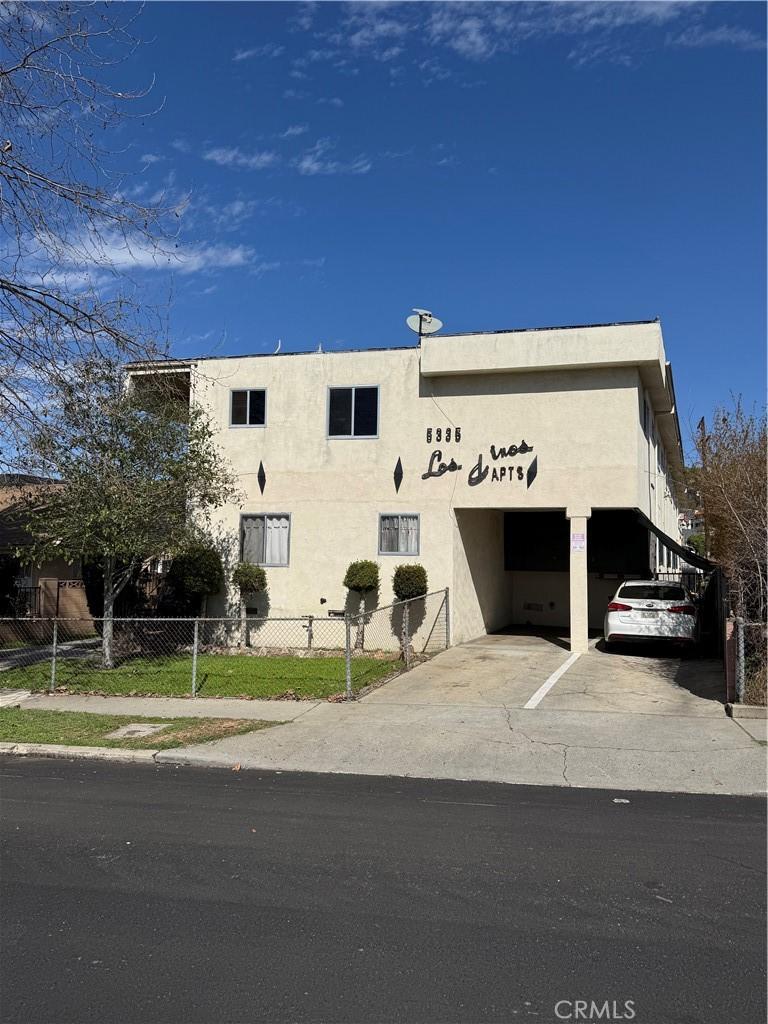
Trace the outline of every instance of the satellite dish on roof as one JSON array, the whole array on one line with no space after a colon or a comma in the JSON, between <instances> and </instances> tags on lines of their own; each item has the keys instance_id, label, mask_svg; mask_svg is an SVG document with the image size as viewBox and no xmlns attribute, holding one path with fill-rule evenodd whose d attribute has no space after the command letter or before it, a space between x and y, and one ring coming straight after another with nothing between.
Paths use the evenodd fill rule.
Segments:
<instances>
[{"instance_id":1,"label":"satellite dish on roof","mask_svg":"<svg viewBox=\"0 0 768 1024\"><path fill-rule=\"evenodd\" d=\"M422 309L415 308L412 315L408 316L406 319L407 326L421 337L421 336L435 333L443 327L443 322L436 318L430 311Z\"/></svg>"}]
</instances>

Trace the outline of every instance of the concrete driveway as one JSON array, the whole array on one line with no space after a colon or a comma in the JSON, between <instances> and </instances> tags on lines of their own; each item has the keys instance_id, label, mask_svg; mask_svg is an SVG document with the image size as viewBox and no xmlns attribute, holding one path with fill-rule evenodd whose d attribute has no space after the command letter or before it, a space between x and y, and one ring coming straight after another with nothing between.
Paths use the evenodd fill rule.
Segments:
<instances>
[{"instance_id":1,"label":"concrete driveway","mask_svg":"<svg viewBox=\"0 0 768 1024\"><path fill-rule=\"evenodd\" d=\"M550 710L621 712L649 715L720 716L724 714L725 684L722 663L718 660L683 654L663 645L627 645L606 651L601 640L574 663L545 697L540 705Z\"/></svg>"},{"instance_id":2,"label":"concrete driveway","mask_svg":"<svg viewBox=\"0 0 768 1024\"><path fill-rule=\"evenodd\" d=\"M532 694L557 670L568 657L567 643L556 636L512 635L499 633L485 636L443 652L408 673L370 693L364 700L369 703L407 704L452 704L501 707L523 707Z\"/></svg>"},{"instance_id":3,"label":"concrete driveway","mask_svg":"<svg viewBox=\"0 0 768 1024\"><path fill-rule=\"evenodd\" d=\"M621 712L638 714L723 716L724 684L721 662L684 655L673 649L655 646L630 646L606 652L600 639L592 642L588 653L571 662L567 639L555 634L535 634L507 632L485 636L447 651L365 697L365 702L387 704L455 704L523 709L554 674L569 666L535 706L549 710L596 712Z\"/></svg>"}]
</instances>

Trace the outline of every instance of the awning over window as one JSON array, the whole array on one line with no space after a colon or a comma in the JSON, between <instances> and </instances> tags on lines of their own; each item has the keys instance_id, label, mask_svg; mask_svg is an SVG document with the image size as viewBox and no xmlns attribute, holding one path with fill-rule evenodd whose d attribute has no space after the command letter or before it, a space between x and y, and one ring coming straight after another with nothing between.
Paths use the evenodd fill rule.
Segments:
<instances>
[{"instance_id":1,"label":"awning over window","mask_svg":"<svg viewBox=\"0 0 768 1024\"><path fill-rule=\"evenodd\" d=\"M704 571L712 571L717 567L715 563L704 557L697 554L689 548L682 545L668 536L642 513L638 511L638 516L643 526L656 535L664 545L688 564Z\"/></svg>"}]
</instances>

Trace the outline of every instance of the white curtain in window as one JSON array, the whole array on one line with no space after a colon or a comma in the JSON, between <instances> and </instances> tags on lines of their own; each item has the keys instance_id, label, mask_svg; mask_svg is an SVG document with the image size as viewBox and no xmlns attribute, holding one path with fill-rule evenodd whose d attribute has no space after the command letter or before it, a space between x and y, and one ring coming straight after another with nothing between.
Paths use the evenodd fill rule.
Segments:
<instances>
[{"instance_id":1,"label":"white curtain in window","mask_svg":"<svg viewBox=\"0 0 768 1024\"><path fill-rule=\"evenodd\" d=\"M243 539L242 546L243 550L242 557L243 561L252 564L260 564L264 559L264 516L249 516L242 519Z\"/></svg>"},{"instance_id":2,"label":"white curtain in window","mask_svg":"<svg viewBox=\"0 0 768 1024\"><path fill-rule=\"evenodd\" d=\"M418 554L418 516L412 515L404 515L399 517L399 553L406 554Z\"/></svg>"},{"instance_id":3,"label":"white curtain in window","mask_svg":"<svg viewBox=\"0 0 768 1024\"><path fill-rule=\"evenodd\" d=\"M380 551L386 553L397 553L399 540L398 525L398 516L382 516L380 520Z\"/></svg>"},{"instance_id":4,"label":"white curtain in window","mask_svg":"<svg viewBox=\"0 0 768 1024\"><path fill-rule=\"evenodd\" d=\"M289 516L266 516L266 533L264 562L268 565L288 565L289 527Z\"/></svg>"}]
</instances>

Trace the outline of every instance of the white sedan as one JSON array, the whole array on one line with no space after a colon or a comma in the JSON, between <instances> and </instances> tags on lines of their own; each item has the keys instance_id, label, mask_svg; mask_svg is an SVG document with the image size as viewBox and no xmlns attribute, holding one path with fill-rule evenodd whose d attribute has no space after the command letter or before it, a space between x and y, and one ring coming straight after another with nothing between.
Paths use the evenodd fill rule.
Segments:
<instances>
[{"instance_id":1,"label":"white sedan","mask_svg":"<svg viewBox=\"0 0 768 1024\"><path fill-rule=\"evenodd\" d=\"M698 639L697 610L694 600L689 592L679 584L655 580L625 581L619 588L607 607L604 624L604 634L606 643L618 641L667 639L692 644Z\"/></svg>"}]
</instances>

